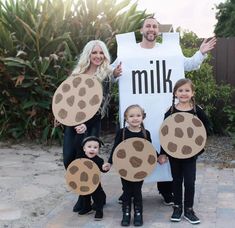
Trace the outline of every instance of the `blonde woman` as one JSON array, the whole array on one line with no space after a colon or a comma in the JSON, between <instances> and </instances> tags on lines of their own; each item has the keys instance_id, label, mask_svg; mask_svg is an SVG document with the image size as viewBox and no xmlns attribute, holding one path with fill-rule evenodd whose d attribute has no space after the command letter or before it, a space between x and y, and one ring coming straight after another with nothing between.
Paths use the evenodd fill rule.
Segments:
<instances>
[{"instance_id":1,"label":"blonde woman","mask_svg":"<svg viewBox=\"0 0 235 228\"><path fill-rule=\"evenodd\" d=\"M81 148L81 144L84 138L88 136L94 136L99 137L100 133L101 125L101 120L106 114L108 105L110 101L111 95L111 87L115 77L119 77L122 71L121 67L121 63L113 70L110 64L110 57L109 52L104 42L97 40L91 40L86 44L72 73L71 76L75 76L81 74L95 75L102 84L103 88L103 100L101 106L99 110L91 119L84 123L77 126L65 126L64 131L63 156L64 165L66 169L72 161L76 159L77 154ZM73 209L74 212L80 212L80 214L85 214L90 212L91 208L86 206L82 201L82 197L79 198Z\"/></svg>"}]
</instances>

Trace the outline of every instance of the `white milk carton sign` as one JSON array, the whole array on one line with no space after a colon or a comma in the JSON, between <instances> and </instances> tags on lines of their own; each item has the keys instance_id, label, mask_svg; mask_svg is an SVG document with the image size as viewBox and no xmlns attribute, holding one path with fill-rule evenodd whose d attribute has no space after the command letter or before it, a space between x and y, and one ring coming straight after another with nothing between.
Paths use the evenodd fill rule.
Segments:
<instances>
[{"instance_id":1,"label":"white milk carton sign","mask_svg":"<svg viewBox=\"0 0 235 228\"><path fill-rule=\"evenodd\" d=\"M134 33L125 33L116 36L118 47L117 56L118 54L118 61L122 61L122 75L119 80L119 107L120 123L123 127L123 115L125 110L129 105L138 104L143 107L146 113L146 117L144 121L145 127L150 131L153 145L158 152L160 151L159 134L159 130L164 118L164 114L171 105L172 103L172 93L175 82L184 76L184 61L182 51L179 42L179 33L164 33L162 43L157 43L155 47L151 49L146 49L137 44ZM158 164L156 169L150 176L145 179L145 182L162 181L172 180L169 163L162 165Z\"/></svg>"}]
</instances>

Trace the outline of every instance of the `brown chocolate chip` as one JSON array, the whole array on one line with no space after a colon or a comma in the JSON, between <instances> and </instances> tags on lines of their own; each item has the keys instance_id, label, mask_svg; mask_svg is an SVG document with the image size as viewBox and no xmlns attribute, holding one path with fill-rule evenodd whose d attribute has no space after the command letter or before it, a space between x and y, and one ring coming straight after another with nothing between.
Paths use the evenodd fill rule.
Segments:
<instances>
[{"instance_id":1,"label":"brown chocolate chip","mask_svg":"<svg viewBox=\"0 0 235 228\"><path fill-rule=\"evenodd\" d=\"M82 100L81 99L78 103L78 107L81 109L84 109L86 106L86 102Z\"/></svg>"},{"instance_id":2,"label":"brown chocolate chip","mask_svg":"<svg viewBox=\"0 0 235 228\"><path fill-rule=\"evenodd\" d=\"M55 104L57 104L63 99L63 95L59 93L55 96Z\"/></svg>"},{"instance_id":3,"label":"brown chocolate chip","mask_svg":"<svg viewBox=\"0 0 235 228\"><path fill-rule=\"evenodd\" d=\"M121 159L124 159L126 156L126 151L123 149L121 149L117 151L117 157Z\"/></svg>"},{"instance_id":4,"label":"brown chocolate chip","mask_svg":"<svg viewBox=\"0 0 235 228\"><path fill-rule=\"evenodd\" d=\"M93 167L93 162L91 161L84 161L84 163L83 163L87 168L91 170Z\"/></svg>"},{"instance_id":5,"label":"brown chocolate chip","mask_svg":"<svg viewBox=\"0 0 235 228\"><path fill-rule=\"evenodd\" d=\"M67 116L67 111L64 109L60 109L59 113L58 111L58 115L61 119L65 119Z\"/></svg>"},{"instance_id":6,"label":"brown chocolate chip","mask_svg":"<svg viewBox=\"0 0 235 228\"><path fill-rule=\"evenodd\" d=\"M165 136L168 134L169 130L168 125L164 125L164 126L161 130L162 135Z\"/></svg>"},{"instance_id":7,"label":"brown chocolate chip","mask_svg":"<svg viewBox=\"0 0 235 228\"><path fill-rule=\"evenodd\" d=\"M71 181L70 180L69 185L72 189L76 189L77 188L77 184L75 182Z\"/></svg>"},{"instance_id":8,"label":"brown chocolate chip","mask_svg":"<svg viewBox=\"0 0 235 228\"><path fill-rule=\"evenodd\" d=\"M193 128L189 127L187 129L187 133L189 138L192 138L194 134L194 132Z\"/></svg>"},{"instance_id":9,"label":"brown chocolate chip","mask_svg":"<svg viewBox=\"0 0 235 228\"><path fill-rule=\"evenodd\" d=\"M172 142L169 142L167 147L170 152L176 152L177 148L177 145Z\"/></svg>"},{"instance_id":10,"label":"brown chocolate chip","mask_svg":"<svg viewBox=\"0 0 235 228\"><path fill-rule=\"evenodd\" d=\"M199 119L195 118L194 119L193 117L192 122L194 125L194 126L199 127L203 126L202 125L201 121Z\"/></svg>"},{"instance_id":11,"label":"brown chocolate chip","mask_svg":"<svg viewBox=\"0 0 235 228\"><path fill-rule=\"evenodd\" d=\"M99 175L95 174L94 174L92 179L92 183L95 185L97 185L99 182Z\"/></svg>"},{"instance_id":12,"label":"brown chocolate chip","mask_svg":"<svg viewBox=\"0 0 235 228\"><path fill-rule=\"evenodd\" d=\"M82 172L80 175L80 181L83 182L87 182L88 180L88 174L86 172Z\"/></svg>"},{"instance_id":13,"label":"brown chocolate chip","mask_svg":"<svg viewBox=\"0 0 235 228\"><path fill-rule=\"evenodd\" d=\"M184 145L182 148L181 152L183 153L181 154L187 155L192 153L192 148L190 146Z\"/></svg>"},{"instance_id":14,"label":"brown chocolate chip","mask_svg":"<svg viewBox=\"0 0 235 228\"><path fill-rule=\"evenodd\" d=\"M73 87L77 88L78 86L81 82L81 78L79 77L77 77L72 81Z\"/></svg>"},{"instance_id":15,"label":"brown chocolate chip","mask_svg":"<svg viewBox=\"0 0 235 228\"><path fill-rule=\"evenodd\" d=\"M81 192L89 192L90 188L87 186L81 186L80 189Z\"/></svg>"},{"instance_id":16,"label":"brown chocolate chip","mask_svg":"<svg viewBox=\"0 0 235 228\"><path fill-rule=\"evenodd\" d=\"M144 143L140 141L134 141L132 144L136 151L143 151L144 145Z\"/></svg>"},{"instance_id":17,"label":"brown chocolate chip","mask_svg":"<svg viewBox=\"0 0 235 228\"><path fill-rule=\"evenodd\" d=\"M176 126L175 131L175 137L182 138L184 134L182 129L181 128L177 128Z\"/></svg>"},{"instance_id":18,"label":"brown chocolate chip","mask_svg":"<svg viewBox=\"0 0 235 228\"><path fill-rule=\"evenodd\" d=\"M71 107L73 106L75 98L74 96L71 96L66 99L68 105Z\"/></svg>"},{"instance_id":19,"label":"brown chocolate chip","mask_svg":"<svg viewBox=\"0 0 235 228\"><path fill-rule=\"evenodd\" d=\"M127 170L123 169L120 169L119 172L120 176L125 177L127 176Z\"/></svg>"},{"instance_id":20,"label":"brown chocolate chip","mask_svg":"<svg viewBox=\"0 0 235 228\"><path fill-rule=\"evenodd\" d=\"M95 95L90 99L89 104L92 106L97 105L100 101L99 96L97 95Z\"/></svg>"},{"instance_id":21,"label":"brown chocolate chip","mask_svg":"<svg viewBox=\"0 0 235 228\"><path fill-rule=\"evenodd\" d=\"M68 84L64 84L62 87L62 91L65 93L69 91L70 89L70 85Z\"/></svg>"},{"instance_id":22,"label":"brown chocolate chip","mask_svg":"<svg viewBox=\"0 0 235 228\"><path fill-rule=\"evenodd\" d=\"M155 164L156 160L155 156L151 155L149 155L148 158L147 162L151 165Z\"/></svg>"},{"instance_id":23,"label":"brown chocolate chip","mask_svg":"<svg viewBox=\"0 0 235 228\"><path fill-rule=\"evenodd\" d=\"M86 85L90 88L94 86L94 81L91 79L86 79L85 82Z\"/></svg>"},{"instance_id":24,"label":"brown chocolate chip","mask_svg":"<svg viewBox=\"0 0 235 228\"><path fill-rule=\"evenodd\" d=\"M84 96L86 93L86 89L87 88L84 87L80 88L78 95L80 96Z\"/></svg>"},{"instance_id":25,"label":"brown chocolate chip","mask_svg":"<svg viewBox=\"0 0 235 228\"><path fill-rule=\"evenodd\" d=\"M148 174L144 171L139 171L141 172L137 172L134 176L134 178L138 179L142 179L146 177L147 175Z\"/></svg>"},{"instance_id":26,"label":"brown chocolate chip","mask_svg":"<svg viewBox=\"0 0 235 228\"><path fill-rule=\"evenodd\" d=\"M80 169L76 166L74 164L73 166L69 168L69 172L73 175Z\"/></svg>"},{"instance_id":27,"label":"brown chocolate chip","mask_svg":"<svg viewBox=\"0 0 235 228\"><path fill-rule=\"evenodd\" d=\"M196 137L195 142L198 146L201 146L202 145L204 141L204 137L200 135L201 136Z\"/></svg>"},{"instance_id":28,"label":"brown chocolate chip","mask_svg":"<svg viewBox=\"0 0 235 228\"><path fill-rule=\"evenodd\" d=\"M141 166L142 162L143 162L142 159L137 158L139 157L132 156L129 160L129 161L132 166L132 167L136 168Z\"/></svg>"},{"instance_id":29,"label":"brown chocolate chip","mask_svg":"<svg viewBox=\"0 0 235 228\"><path fill-rule=\"evenodd\" d=\"M83 112L79 112L76 114L75 121L77 122L81 122L86 118L86 114Z\"/></svg>"},{"instance_id":30,"label":"brown chocolate chip","mask_svg":"<svg viewBox=\"0 0 235 228\"><path fill-rule=\"evenodd\" d=\"M185 121L184 120L184 116L180 114L176 114L174 118L175 122L178 123Z\"/></svg>"}]
</instances>

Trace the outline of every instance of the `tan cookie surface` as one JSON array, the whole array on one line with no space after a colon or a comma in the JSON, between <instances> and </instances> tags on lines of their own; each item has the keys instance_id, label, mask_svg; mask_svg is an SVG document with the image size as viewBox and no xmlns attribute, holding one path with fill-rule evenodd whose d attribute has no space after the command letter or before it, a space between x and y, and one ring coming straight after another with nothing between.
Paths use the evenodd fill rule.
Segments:
<instances>
[{"instance_id":1,"label":"tan cookie surface","mask_svg":"<svg viewBox=\"0 0 235 228\"><path fill-rule=\"evenodd\" d=\"M184 112L180 113L175 113L166 118L162 124L160 128L160 143L162 147L165 151L167 153L171 156L176 158L183 159L189 158L196 155L198 153L205 147L207 136L205 128L203 124L199 118L192 114Z\"/></svg>"},{"instance_id":2,"label":"tan cookie surface","mask_svg":"<svg viewBox=\"0 0 235 228\"><path fill-rule=\"evenodd\" d=\"M157 163L157 156L156 151L153 146L148 140L140 138L130 138L123 141L116 147L113 156L113 164L115 169L119 174L123 178L130 181L141 181L151 173L155 167Z\"/></svg>"},{"instance_id":3,"label":"tan cookie surface","mask_svg":"<svg viewBox=\"0 0 235 228\"><path fill-rule=\"evenodd\" d=\"M77 76L71 76L64 81L57 89L54 94L52 104L52 110L55 118L61 123L67 126L74 126L85 122L93 117L99 109L102 101L103 92L102 91L102 86L96 78L95 76L91 76L86 74L81 74Z\"/></svg>"},{"instance_id":4,"label":"tan cookie surface","mask_svg":"<svg viewBox=\"0 0 235 228\"><path fill-rule=\"evenodd\" d=\"M100 171L98 167L94 162L89 159L83 158L79 159L77 159L72 162L68 167L66 171L66 175L65 176L67 184L72 191L80 195L86 195L90 194L95 191L98 186L100 182Z\"/></svg>"}]
</instances>

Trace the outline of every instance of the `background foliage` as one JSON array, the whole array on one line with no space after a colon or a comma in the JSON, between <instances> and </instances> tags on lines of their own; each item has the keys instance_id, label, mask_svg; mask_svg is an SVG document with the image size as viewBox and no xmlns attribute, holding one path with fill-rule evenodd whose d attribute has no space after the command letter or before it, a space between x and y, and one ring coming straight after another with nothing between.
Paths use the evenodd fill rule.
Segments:
<instances>
[{"instance_id":1,"label":"background foliage","mask_svg":"<svg viewBox=\"0 0 235 228\"><path fill-rule=\"evenodd\" d=\"M106 43L114 60L116 52L115 34L136 31L137 41L140 41L140 35L138 31L143 20L148 15L143 11L137 11L137 3L132 4L130 0L124 0L120 2L112 0L7 0L0 2L0 91L0 139L9 139L20 140L31 139L46 143L53 139L62 142L62 128L53 126L54 119L51 110L51 103L52 97L57 87L70 73L76 61L77 56L88 41L94 39L101 39ZM224 133L220 126L231 127L228 119L223 117L233 116L234 110L229 106L230 96L233 90L227 85L217 86L213 77L209 60L201 66L200 70L188 74L196 84L197 90L197 102L204 106L213 123L215 133ZM186 56L191 56L199 46L200 40L192 33L182 33L183 50ZM116 86L113 91L114 99L111 107L118 109L118 91Z\"/></svg>"},{"instance_id":2,"label":"background foliage","mask_svg":"<svg viewBox=\"0 0 235 228\"><path fill-rule=\"evenodd\" d=\"M216 8L217 9L216 18L218 21L215 27L214 33L215 33L217 37L231 37L235 36L235 0L228 0L224 3L220 3Z\"/></svg>"},{"instance_id":3,"label":"background foliage","mask_svg":"<svg viewBox=\"0 0 235 228\"><path fill-rule=\"evenodd\" d=\"M53 116L51 112L51 102L54 92L58 86L70 73L75 63L77 56L85 44L92 39L100 39L106 42L111 52L115 54L115 34L131 31L136 31L145 15L145 12L136 10L137 3L130 5L130 0L124 0L118 3L114 0L46 0L42 1L36 0L8 0L0 3L0 78L1 76L0 85L1 92L0 103L0 138L29 139L37 139L45 142L51 138L62 138L62 133L61 128L53 128Z\"/></svg>"}]
</instances>

